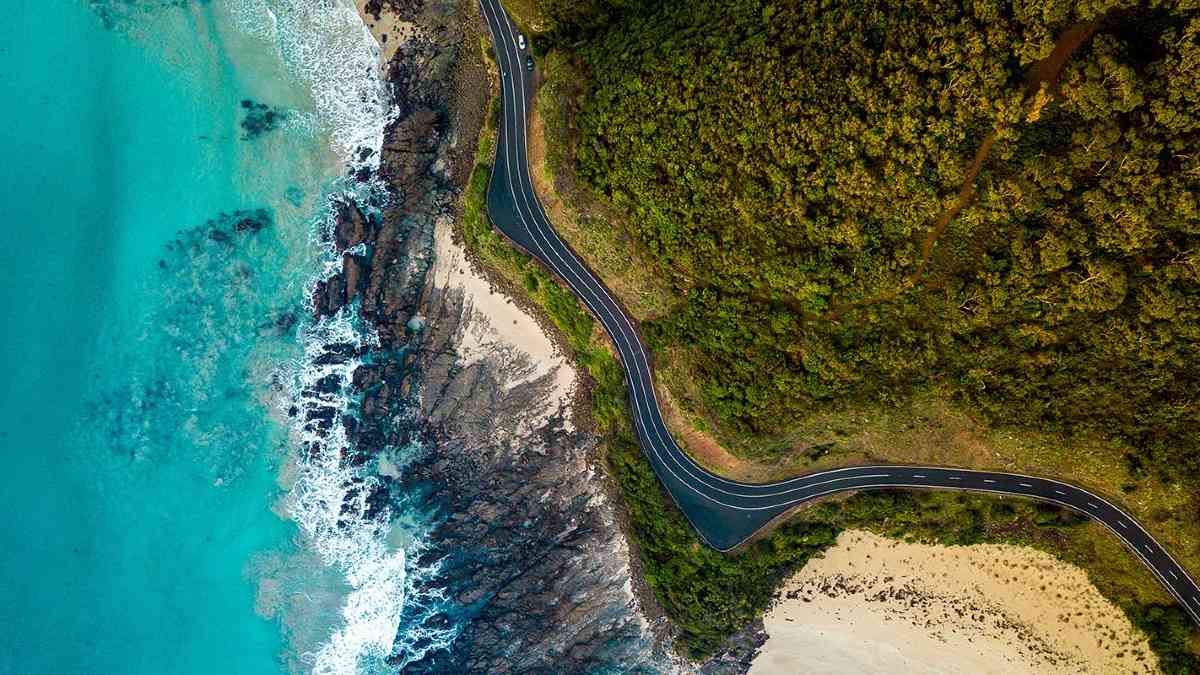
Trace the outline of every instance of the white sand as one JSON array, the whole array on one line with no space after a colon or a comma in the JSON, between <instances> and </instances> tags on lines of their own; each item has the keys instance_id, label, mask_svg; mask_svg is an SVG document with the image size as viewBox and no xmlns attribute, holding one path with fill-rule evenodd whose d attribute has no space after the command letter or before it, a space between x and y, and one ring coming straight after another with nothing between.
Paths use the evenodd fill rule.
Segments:
<instances>
[{"instance_id":1,"label":"white sand","mask_svg":"<svg viewBox=\"0 0 1200 675\"><path fill-rule=\"evenodd\" d=\"M517 374L506 379L505 384L508 388L549 377L552 381L549 406L539 413L530 415L529 425L539 424L561 407L569 405L575 390L577 373L572 363L546 334L535 318L500 292L493 289L489 281L473 269L462 247L453 241L450 220L442 218L435 231L435 262L432 272L434 286L440 289L460 289L464 294L464 313L468 315L455 343L463 367L497 355L516 353L522 367L516 369Z\"/></svg>"},{"instance_id":2,"label":"white sand","mask_svg":"<svg viewBox=\"0 0 1200 675\"><path fill-rule=\"evenodd\" d=\"M949 547L902 543L857 531L847 531L822 559L813 560L783 587L784 598L764 617L769 639L749 672L753 675L777 675L797 673L995 673L999 674L1158 673L1157 663L1143 635L1131 625L1119 608L1102 597L1080 569L1033 549L1004 545Z\"/></svg>"}]
</instances>

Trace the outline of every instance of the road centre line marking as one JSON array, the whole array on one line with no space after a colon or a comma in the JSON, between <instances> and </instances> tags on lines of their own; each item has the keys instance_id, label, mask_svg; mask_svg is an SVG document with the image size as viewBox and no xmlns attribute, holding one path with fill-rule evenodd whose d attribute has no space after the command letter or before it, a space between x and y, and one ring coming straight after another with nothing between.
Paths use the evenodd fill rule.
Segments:
<instances>
[{"instance_id":1,"label":"road centre line marking","mask_svg":"<svg viewBox=\"0 0 1200 675\"><path fill-rule=\"evenodd\" d=\"M548 223L542 206L533 194L533 204L529 204L529 195L523 194L525 198L524 208L529 211L532 221L532 225L525 221L525 215L521 209L521 204L514 193L514 204L519 219L529 233L532 242L539 250L542 255L548 257L546 249L542 247L543 242L550 252L563 263L566 269L559 269L557 265L552 265L552 270L563 278L579 296L582 301L598 314L603 313L617 328L617 332L625 341L630 350L634 368L627 368L627 377L630 381L632 391L641 390L642 396L640 401L635 401L635 409L640 403L647 407L654 405L655 409L648 412L656 412L659 407L655 390L646 391L648 383L647 378L653 374L643 375L642 367L649 371L646 352L641 348L640 341L635 338L631 338L628 332L633 330L628 318L617 306L615 310L609 305L614 302L603 287L595 288L589 281L590 277L581 278L581 272L577 271L575 266L576 260L572 259L570 251L558 236L552 225ZM650 443L657 460L679 480L693 491L723 506L729 506L702 493L692 485L692 481L697 481L706 488L715 488L705 479L714 479L724 484L739 487L760 487L758 486L743 485L707 473L691 458L682 452L668 435L666 441L662 441L662 435L667 432L663 427L661 418L650 414L648 421L635 414L635 419L642 433L649 439L657 435L663 447L659 448L657 443ZM526 186L529 182L528 171L528 163L522 167L518 166L518 176L517 183L521 184L522 191L527 193ZM681 476L675 475L667 459L673 460L675 464L687 474L687 480ZM512 26L506 22L504 26L508 44L514 42ZM527 128L525 124L521 124L516 130L527 143ZM1193 595L1190 602L1200 609L1200 595ZM515 192L513 185L513 178L510 165L510 170L508 175L510 192ZM572 275L583 287L584 293L571 282ZM703 474L698 476L690 470L688 465L700 470ZM587 296L589 292L594 299L597 305L593 308ZM519 83L521 92L524 93L525 83L523 78ZM1143 543L1142 547L1149 552L1154 553L1147 543ZM522 110L524 110L526 102L523 96L520 102ZM804 480L805 477L798 477L784 483ZM1118 524L1123 528L1128 529L1125 522L1118 520ZM680 462L679 454L687 461L687 466ZM1055 490L1055 494L1064 495L1068 494L1061 490ZM951 476L950 480L961 480L962 476ZM484 0L484 4L496 11L491 6L492 2ZM913 478L926 478L925 475L915 474ZM1026 483L1021 483L1023 487L1032 488L1033 486ZM521 174L520 167L527 169L523 177ZM1178 578L1173 570L1168 570L1174 578ZM990 479L982 479L987 483L996 483ZM506 143L505 154L507 158L509 148ZM1086 502L1094 508L1100 508L1091 502ZM565 262L561 255L566 255L569 259ZM879 474L878 477L887 477L889 474ZM857 478L871 478L874 476L860 476ZM503 112L508 113L508 106L506 105ZM539 234L544 242L537 241ZM856 477L851 476L842 480L849 480ZM1165 552L1166 556L1170 559L1170 552ZM489 29L494 28L489 20ZM562 254L556 249L563 248ZM505 56L513 57L509 52ZM640 364L636 357L641 357ZM1119 513L1121 509L1114 507ZM496 31L492 30L494 38ZM500 22L498 16L495 21ZM505 71L506 78L509 73ZM731 508L743 508L737 506ZM1058 481L1048 481L1053 483ZM986 492L991 490L982 490Z\"/></svg>"},{"instance_id":2,"label":"road centre line marking","mask_svg":"<svg viewBox=\"0 0 1200 675\"><path fill-rule=\"evenodd\" d=\"M995 483L996 481L992 479L984 479L984 482L987 483Z\"/></svg>"},{"instance_id":3,"label":"road centre line marking","mask_svg":"<svg viewBox=\"0 0 1200 675\"><path fill-rule=\"evenodd\" d=\"M923 479L927 477L926 475L920 474L915 474L914 473L913 478Z\"/></svg>"},{"instance_id":4,"label":"road centre line marking","mask_svg":"<svg viewBox=\"0 0 1200 675\"><path fill-rule=\"evenodd\" d=\"M1021 486L1022 487L1030 488L1034 487L1030 484L1021 482L1017 484Z\"/></svg>"},{"instance_id":5,"label":"road centre line marking","mask_svg":"<svg viewBox=\"0 0 1200 675\"><path fill-rule=\"evenodd\" d=\"M552 227L547 224L547 229L556 236L553 239L545 234L542 230L541 224L538 219L538 213L542 208L534 196L534 203L538 208L538 212L533 209L526 194L525 185L521 185L522 191L522 196L526 198L526 209L529 213L532 221L532 226L526 221L524 213L521 212L521 200L517 198L516 192L512 183L512 172L510 171L508 176L510 192L513 193L514 204L517 209L517 214L521 221L525 226L531 237L534 244L545 258L551 263L551 268L564 279L567 283L592 311L599 315L604 314L613 324L617 325L618 331L621 337L625 339L626 343L635 354L642 356L643 363L645 360L645 353L639 349L634 349L633 345L636 341L629 336L625 329L627 327L632 331L627 318L618 309L614 317L614 311L606 304L605 300L612 302L611 298L607 294L592 288L585 278L582 278L568 262L570 255L568 254L565 260L556 249L555 244L556 240L561 248L563 246ZM715 487L704 480L703 476L698 476L694 474L685 466L679 462L677 455L682 453L677 447L675 452L670 452L670 447L673 443L668 444L664 442L664 448L668 456L686 473L690 479L698 481L706 487L717 489L728 494L733 494ZM541 234L545 244L548 248L565 268L566 271L561 269L550 260L546 249L538 239L537 234ZM638 387L634 386L634 369L629 369L627 375L631 382L631 388L635 396L635 408L640 402L636 400L637 397ZM585 290L589 291L593 296L595 301L595 305L588 301L587 295L571 280L570 276L575 276L580 285ZM651 424L650 427L660 438L665 431L659 428L660 425ZM510 45L513 41L511 27L505 24ZM524 79L517 80L523 94L524 89ZM525 127L522 125L517 128L521 133L521 137L524 138ZM507 159L509 150L509 144L505 143L505 154ZM520 183L520 165L518 165L517 175L517 182ZM688 457L689 463L699 469L700 467ZM670 470L666 463L665 459L659 456L659 460ZM641 425L644 433L649 437L649 434L644 425ZM522 95L521 102L522 111L525 105L524 97ZM624 319L624 325L619 324L617 318ZM733 484L732 482L717 478L722 482L728 484ZM506 48L505 55L511 57L512 55ZM507 107L508 101L505 101L505 111L507 114ZM639 381L644 390L646 384ZM689 485L690 488L695 491L695 487ZM683 480L682 477L676 476L677 479ZM655 394L655 403L657 406L657 400ZM641 375L640 369L636 374ZM489 20L489 28L491 28L491 23ZM499 23L499 17L495 20ZM512 163L510 159L510 169ZM650 422L654 422L653 417ZM689 481L684 481L686 485ZM673 470L670 471L674 474Z\"/></svg>"},{"instance_id":6,"label":"road centre line marking","mask_svg":"<svg viewBox=\"0 0 1200 675\"><path fill-rule=\"evenodd\" d=\"M1173 570L1169 570L1170 575L1174 580L1178 581L1178 577L1174 571Z\"/></svg>"},{"instance_id":7,"label":"road centre line marking","mask_svg":"<svg viewBox=\"0 0 1200 675\"><path fill-rule=\"evenodd\" d=\"M1099 509L1099 506L1096 504L1092 502L1088 502L1089 507L1093 508L1094 509Z\"/></svg>"}]
</instances>

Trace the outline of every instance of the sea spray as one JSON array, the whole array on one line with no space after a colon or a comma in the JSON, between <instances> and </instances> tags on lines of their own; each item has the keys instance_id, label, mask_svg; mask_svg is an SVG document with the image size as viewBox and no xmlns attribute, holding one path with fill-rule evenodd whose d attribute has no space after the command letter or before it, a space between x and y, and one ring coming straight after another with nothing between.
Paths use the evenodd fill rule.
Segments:
<instances>
[{"instance_id":1,"label":"sea spray","mask_svg":"<svg viewBox=\"0 0 1200 675\"><path fill-rule=\"evenodd\" d=\"M299 474L288 498L289 512L305 533L307 542L319 553L323 562L341 570L352 589L345 601L342 616L344 624L313 657L314 673L354 672L360 657L373 655L383 659L391 652L404 598L405 552L388 550L385 541L389 528L390 508L376 509L369 499L381 489L380 480L362 467L354 467L343 458L349 443L340 416L351 408L346 389L362 357L330 358L330 354L359 353L373 342L371 333L354 328L348 308L335 316L313 324L304 331L305 357L296 398L300 403L296 432L299 451Z\"/></svg>"},{"instance_id":2,"label":"sea spray","mask_svg":"<svg viewBox=\"0 0 1200 675\"><path fill-rule=\"evenodd\" d=\"M307 87L313 102L317 123L330 137L333 152L350 168L377 168L383 141L383 131L395 114L386 83L380 75L380 49L350 0L231 0L231 13L237 25L247 34L273 44L292 77Z\"/></svg>"},{"instance_id":3,"label":"sea spray","mask_svg":"<svg viewBox=\"0 0 1200 675\"><path fill-rule=\"evenodd\" d=\"M305 662L317 673L372 672L422 658L428 651L447 647L457 633L457 627L441 618L446 602L441 591L418 583L436 575L441 567L436 556L425 560L428 517L403 494L395 494L390 476L382 474L368 456L389 457L389 471L403 471L402 462L422 451L418 442L402 448L356 448L347 433L346 418L358 416L359 399L352 384L356 370L371 359L397 358L395 354L377 354L381 344L373 330L358 318L358 306L354 303L308 323L301 332L305 352L291 380L288 408L293 421L293 443L297 453L295 478L287 498L287 513L301 526L305 544L318 554L323 564L340 570L348 587L340 612L340 624L320 647L303 655ZM337 271L342 254L367 251L364 243L342 252L335 248L336 201L351 198L344 193L332 195L320 239L327 246L324 274L312 279L313 288ZM381 197L370 190L359 194L370 201ZM310 305L309 316L319 316L316 308Z\"/></svg>"},{"instance_id":4,"label":"sea spray","mask_svg":"<svg viewBox=\"0 0 1200 675\"><path fill-rule=\"evenodd\" d=\"M311 319L299 330L305 354L288 379L296 473L286 500L287 513L300 527L304 546L310 547L325 565L340 572L347 586L337 626L320 646L303 654L302 661L317 673L371 672L401 665L449 644L458 630L440 615L445 602L439 590L418 590L417 583L437 573L437 556L424 560L426 519L391 488L389 477L377 475L375 461L363 461L364 456L399 458L419 452L419 448L353 448L343 420L357 416L358 398L352 387L354 373L380 344L373 330L357 317L357 303L323 318L309 306ZM353 203L366 210L388 200L387 188L378 177L385 129L396 114L386 82L380 77L379 47L349 0L238 0L231 5L236 22L246 33L274 44L291 77L310 92L316 119L299 116L290 124L314 124L330 138L330 147L348 175L329 191L312 242L322 248L321 270L309 280L306 297L340 270L344 253L370 259L365 242L348 251L337 250L334 234L339 204ZM396 358L393 353L375 358Z\"/></svg>"}]
</instances>

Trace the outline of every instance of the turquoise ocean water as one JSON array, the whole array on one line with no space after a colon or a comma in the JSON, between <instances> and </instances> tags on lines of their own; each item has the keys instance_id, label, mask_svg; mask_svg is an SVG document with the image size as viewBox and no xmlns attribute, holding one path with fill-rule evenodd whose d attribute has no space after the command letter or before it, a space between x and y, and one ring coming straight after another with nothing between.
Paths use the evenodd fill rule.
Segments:
<instances>
[{"instance_id":1,"label":"turquoise ocean water","mask_svg":"<svg viewBox=\"0 0 1200 675\"><path fill-rule=\"evenodd\" d=\"M388 107L382 84L370 74L378 52L348 2L283 0L12 0L0 27L0 244L0 366L0 673L271 673L292 670L345 671L371 650L387 652L403 590L403 553L379 546L372 563L391 562L392 596L367 607L353 594L357 561L338 556L298 499L296 484L321 482L318 469L291 466L297 439L282 413L304 375L306 290L329 256L316 236L328 216L327 195L351 187L342 177L356 147L378 147ZM353 599L376 633L366 637L345 608ZM361 535L372 542L385 535L376 528Z\"/></svg>"}]
</instances>

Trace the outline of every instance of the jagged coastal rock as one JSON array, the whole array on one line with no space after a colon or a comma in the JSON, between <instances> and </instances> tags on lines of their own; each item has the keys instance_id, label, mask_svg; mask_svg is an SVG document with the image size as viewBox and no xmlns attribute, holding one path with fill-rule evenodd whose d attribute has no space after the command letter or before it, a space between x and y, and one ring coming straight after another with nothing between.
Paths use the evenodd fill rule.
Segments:
<instances>
[{"instance_id":1,"label":"jagged coastal rock","mask_svg":"<svg viewBox=\"0 0 1200 675\"><path fill-rule=\"evenodd\" d=\"M422 347L422 416L434 441L427 459L406 468L404 481L437 486L433 495L446 515L434 532L438 555L448 556L440 581L461 610L465 628L450 651L433 653L426 661L409 667L411 672L586 672L625 671L665 661L633 597L629 554L595 456L597 438L573 427L571 409L576 374L528 315L490 291L449 239L447 221L438 235L438 259L423 308L431 330Z\"/></svg>"},{"instance_id":2,"label":"jagged coastal rock","mask_svg":"<svg viewBox=\"0 0 1200 675\"><path fill-rule=\"evenodd\" d=\"M418 662L408 661L424 644L391 659L406 672L546 672L661 671L672 662L636 602L629 553L597 454L597 437L573 422L576 372L530 315L491 290L451 238L455 209L471 165L488 86L478 55L478 18L469 2L384 3L373 10L391 13L391 23L405 25L404 39L390 44L395 53L386 70L397 106L397 117L388 129L379 171L393 193L375 218L351 204L341 204L331 238L342 259L342 268L314 289L311 306L318 317L332 316L351 304L378 335L378 343L354 374L353 384L361 399L358 419L344 418L352 462L378 458L387 494L421 496L434 523L420 566L441 568L421 583L420 597L441 593L448 601L443 611L427 619L429 628L460 627L449 649L428 650ZM416 458L397 468L379 448L410 448L420 446Z\"/></svg>"}]
</instances>

